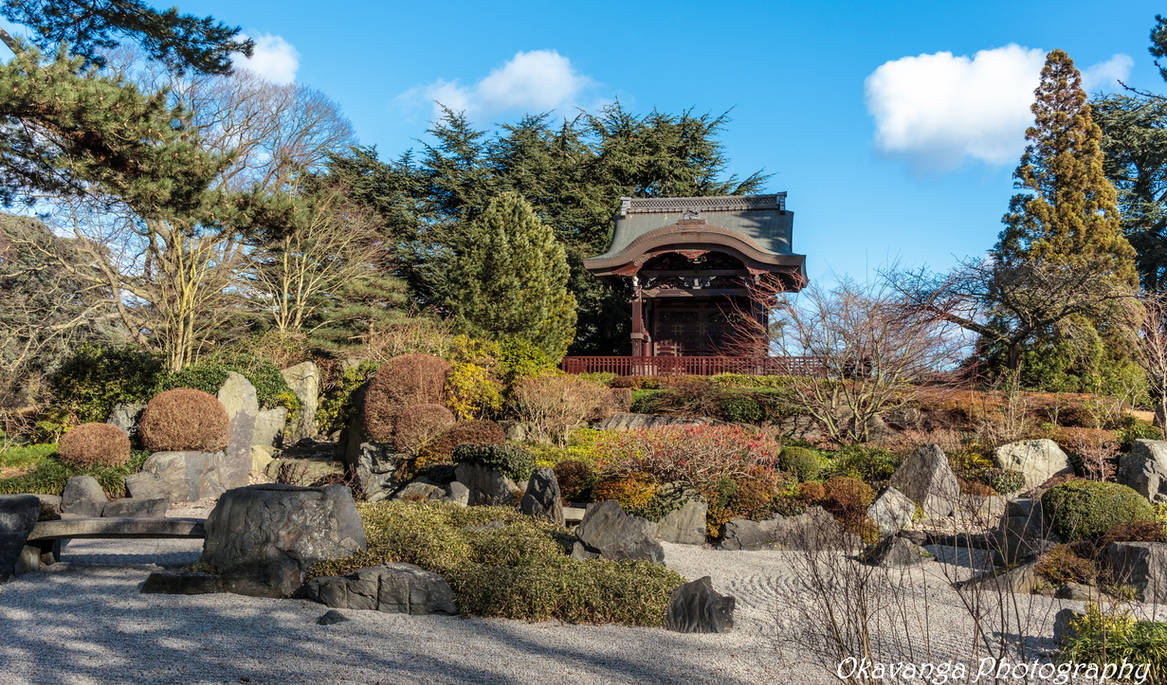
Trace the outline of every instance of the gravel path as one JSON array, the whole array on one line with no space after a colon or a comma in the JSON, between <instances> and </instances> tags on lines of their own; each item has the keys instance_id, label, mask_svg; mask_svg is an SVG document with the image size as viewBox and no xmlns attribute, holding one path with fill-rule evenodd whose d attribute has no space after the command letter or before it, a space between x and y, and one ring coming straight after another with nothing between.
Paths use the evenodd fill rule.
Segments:
<instances>
[{"instance_id":1,"label":"gravel path","mask_svg":"<svg viewBox=\"0 0 1167 685\"><path fill-rule=\"evenodd\" d=\"M198 559L201 541L180 540L142 541L75 541L66 546L61 563L0 586L0 683L268 683L285 682L434 683L550 683L673 682L718 684L834 682L821 669L805 663L806 652L784 641L790 634L775 627L795 615L786 605L800 588L788 552L728 552L666 544L666 561L689 579L711 574L716 589L737 596L736 630L724 635L684 635L653 629L435 617L415 617L347 610L350 621L328 627L314 624L325 608L301 600L270 600L223 594L194 596L141 595L137 590L148 573L162 565L185 565ZM960 651L967 642L967 618L934 563L926 585L936 594L929 603L929 620L907 641L931 645L935 654ZM1034 628L1035 639L1048 641L1053 612L1076 603L1039 598L1044 618Z\"/></svg>"}]
</instances>

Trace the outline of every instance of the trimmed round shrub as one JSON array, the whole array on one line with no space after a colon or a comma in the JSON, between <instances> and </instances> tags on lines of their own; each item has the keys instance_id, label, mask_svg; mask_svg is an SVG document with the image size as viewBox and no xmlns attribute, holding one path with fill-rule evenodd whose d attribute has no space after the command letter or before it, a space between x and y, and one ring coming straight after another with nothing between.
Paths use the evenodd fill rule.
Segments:
<instances>
[{"instance_id":1,"label":"trimmed round shrub","mask_svg":"<svg viewBox=\"0 0 1167 685\"><path fill-rule=\"evenodd\" d=\"M588 500L591 496L591 491L596 482L597 477L591 466L579 460L569 459L558 463L553 467L560 490L564 502Z\"/></svg>"},{"instance_id":2,"label":"trimmed round shrub","mask_svg":"<svg viewBox=\"0 0 1167 685\"><path fill-rule=\"evenodd\" d=\"M836 476L827 481L824 485L826 503L831 511L845 520L853 518L861 518L866 515L866 509L874 501L875 495L874 490L864 482L855 478L846 476Z\"/></svg>"},{"instance_id":3,"label":"trimmed round shrub","mask_svg":"<svg viewBox=\"0 0 1167 685\"><path fill-rule=\"evenodd\" d=\"M453 458L456 463L474 464L493 468L503 473L521 485L528 479L535 468L534 456L524 448L511 444L498 444L468 443L460 445L454 449Z\"/></svg>"},{"instance_id":4,"label":"trimmed round shrub","mask_svg":"<svg viewBox=\"0 0 1167 685\"><path fill-rule=\"evenodd\" d=\"M783 448L779 455L779 466L783 471L795 474L799 481L810 481L817 480L822 470L822 466L817 453L813 450L805 447L795 446L789 446Z\"/></svg>"},{"instance_id":5,"label":"trimmed round shrub","mask_svg":"<svg viewBox=\"0 0 1167 685\"><path fill-rule=\"evenodd\" d=\"M84 468L99 466L119 466L129 461L131 454L131 448L128 436L120 427L104 423L88 423L77 426L65 433L59 441L59 458L68 463Z\"/></svg>"},{"instance_id":6,"label":"trimmed round shrub","mask_svg":"<svg viewBox=\"0 0 1167 685\"><path fill-rule=\"evenodd\" d=\"M891 477L903 461L902 457L882 448L859 445L849 445L835 453L830 469L832 475L847 476L869 483L886 481Z\"/></svg>"},{"instance_id":7,"label":"trimmed round shrub","mask_svg":"<svg viewBox=\"0 0 1167 685\"><path fill-rule=\"evenodd\" d=\"M764 411L757 401L751 396L743 394L731 394L721 400L719 408L722 417L728 421L742 423L758 423L764 419Z\"/></svg>"},{"instance_id":8,"label":"trimmed round shrub","mask_svg":"<svg viewBox=\"0 0 1167 685\"><path fill-rule=\"evenodd\" d=\"M427 443L455 424L454 414L441 404L421 404L404 408L395 418L393 438L398 450L409 453L415 453Z\"/></svg>"},{"instance_id":9,"label":"trimmed round shrub","mask_svg":"<svg viewBox=\"0 0 1167 685\"><path fill-rule=\"evenodd\" d=\"M456 447L468 443L495 444L503 444L506 440L504 430L496 423L489 420L458 421L426 446L426 451L436 457L451 458Z\"/></svg>"},{"instance_id":10,"label":"trimmed round shrub","mask_svg":"<svg viewBox=\"0 0 1167 685\"><path fill-rule=\"evenodd\" d=\"M229 441L229 418L224 407L212 394L189 388L179 388L164 392L151 399L142 415L139 426L139 434L145 447L151 451L214 451L224 449Z\"/></svg>"},{"instance_id":11,"label":"trimmed round shrub","mask_svg":"<svg viewBox=\"0 0 1167 685\"><path fill-rule=\"evenodd\" d=\"M1045 517L1052 521L1052 529L1066 542L1098 539L1115 526L1127 524L1137 520L1153 520L1154 510L1148 501L1131 488L1117 483L1085 480L1076 480L1053 487L1042 495L1041 502Z\"/></svg>"},{"instance_id":12,"label":"trimmed round shrub","mask_svg":"<svg viewBox=\"0 0 1167 685\"><path fill-rule=\"evenodd\" d=\"M824 485L819 482L812 481L799 483L799 491L802 498L809 503L815 503L823 500L826 496L826 490Z\"/></svg>"},{"instance_id":13,"label":"trimmed round shrub","mask_svg":"<svg viewBox=\"0 0 1167 685\"><path fill-rule=\"evenodd\" d=\"M593 487L592 494L595 501L601 502L609 500L616 500L625 511L637 511L647 506L657 493L659 486L647 479L645 475L633 473L627 476L615 479L602 481Z\"/></svg>"},{"instance_id":14,"label":"trimmed round shrub","mask_svg":"<svg viewBox=\"0 0 1167 685\"><path fill-rule=\"evenodd\" d=\"M388 442L392 440L395 420L405 407L423 404L442 404L443 391L450 368L449 364L436 356L424 354L406 354L389 359L373 374L366 392L364 402L364 427L366 435L373 441Z\"/></svg>"}]
</instances>

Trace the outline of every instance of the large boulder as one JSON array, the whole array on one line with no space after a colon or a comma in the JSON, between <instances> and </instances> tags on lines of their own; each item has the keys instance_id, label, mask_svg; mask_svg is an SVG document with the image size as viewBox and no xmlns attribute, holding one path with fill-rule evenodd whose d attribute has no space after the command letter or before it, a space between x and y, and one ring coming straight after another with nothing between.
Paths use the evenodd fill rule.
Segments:
<instances>
[{"instance_id":1,"label":"large boulder","mask_svg":"<svg viewBox=\"0 0 1167 685\"><path fill-rule=\"evenodd\" d=\"M995 452L996 461L1001 468L1019 471L1024 475L1026 491L1039 486L1051 478L1058 475L1073 474L1073 468L1066 454L1052 439L1034 439L1008 443L997 448Z\"/></svg>"},{"instance_id":2,"label":"large boulder","mask_svg":"<svg viewBox=\"0 0 1167 685\"><path fill-rule=\"evenodd\" d=\"M520 509L525 514L549 520L560 525L564 525L564 517L560 489L553 469L548 467L540 467L535 470L530 477L526 491L520 502Z\"/></svg>"},{"instance_id":3,"label":"large boulder","mask_svg":"<svg viewBox=\"0 0 1167 685\"><path fill-rule=\"evenodd\" d=\"M243 594L278 597L290 596L302 584L303 574L311 564L318 561L346 556L365 549L366 541L361 521L348 488L342 485L304 488L279 484L265 484L234 489L224 493L206 520L202 562L211 566L227 579L239 579L239 585L227 589Z\"/></svg>"},{"instance_id":4,"label":"large boulder","mask_svg":"<svg viewBox=\"0 0 1167 685\"><path fill-rule=\"evenodd\" d=\"M671 595L666 620L666 627L670 630L686 633L718 633L727 632L732 629L735 600L733 596L719 594L713 589L710 576L705 576L676 588Z\"/></svg>"},{"instance_id":5,"label":"large boulder","mask_svg":"<svg viewBox=\"0 0 1167 685\"><path fill-rule=\"evenodd\" d=\"M645 560L661 563L663 559L663 549L654 536L655 528L649 521L627 515L615 499L588 506L581 522L574 532L587 551L612 560Z\"/></svg>"},{"instance_id":6,"label":"large boulder","mask_svg":"<svg viewBox=\"0 0 1167 685\"><path fill-rule=\"evenodd\" d=\"M1140 601L1161 605L1167 602L1167 543L1145 542L1114 542L1107 547L1106 564L1118 584L1133 586Z\"/></svg>"},{"instance_id":7,"label":"large boulder","mask_svg":"<svg viewBox=\"0 0 1167 685\"><path fill-rule=\"evenodd\" d=\"M318 409L320 382L320 370L314 362L306 361L281 371L283 378L300 402L300 410L294 425L289 428L289 435L285 437L290 444L305 438L313 438L316 434L316 416Z\"/></svg>"},{"instance_id":8,"label":"large boulder","mask_svg":"<svg viewBox=\"0 0 1167 685\"><path fill-rule=\"evenodd\" d=\"M487 466L469 463L462 463L457 465L455 472L457 481L463 483L469 490L469 505L508 505L512 503L519 488L509 477L497 470Z\"/></svg>"},{"instance_id":9,"label":"large boulder","mask_svg":"<svg viewBox=\"0 0 1167 685\"><path fill-rule=\"evenodd\" d=\"M136 439L138 423L142 413L146 406L144 403L117 403L112 409L106 423L116 426L121 429L130 437L132 442Z\"/></svg>"},{"instance_id":10,"label":"large boulder","mask_svg":"<svg viewBox=\"0 0 1167 685\"><path fill-rule=\"evenodd\" d=\"M410 459L409 455L397 451L394 445L388 443L368 442L356 442L346 453L346 461L354 476L355 483L362 491L367 501L372 502L380 501L389 498L401 485L396 478L401 466Z\"/></svg>"},{"instance_id":11,"label":"large boulder","mask_svg":"<svg viewBox=\"0 0 1167 685\"><path fill-rule=\"evenodd\" d=\"M704 544L706 537L706 519L708 507L707 502L701 498L695 498L687 501L680 508L668 513L656 525L656 537L660 540L673 543L697 545Z\"/></svg>"},{"instance_id":12,"label":"large boulder","mask_svg":"<svg viewBox=\"0 0 1167 685\"><path fill-rule=\"evenodd\" d=\"M955 508L959 495L959 483L949 464L946 456L937 444L928 444L920 447L911 454L892 475L889 484L914 502L920 505L925 515L931 518L947 517Z\"/></svg>"},{"instance_id":13,"label":"large boulder","mask_svg":"<svg viewBox=\"0 0 1167 685\"><path fill-rule=\"evenodd\" d=\"M224 452L158 452L151 455L143 464L142 473L152 476L157 482L161 483L162 493L156 492L152 483L150 495L141 494L131 489L132 496L156 496L161 495L173 502L188 502L220 495L228 489L225 484L226 480L223 473L225 457ZM142 483L152 482L143 479Z\"/></svg>"},{"instance_id":14,"label":"large boulder","mask_svg":"<svg viewBox=\"0 0 1167 685\"><path fill-rule=\"evenodd\" d=\"M99 517L108 500L100 483L93 476L74 476L67 481L63 492L61 506L63 515L86 517Z\"/></svg>"},{"instance_id":15,"label":"large boulder","mask_svg":"<svg viewBox=\"0 0 1167 685\"><path fill-rule=\"evenodd\" d=\"M413 615L440 614L452 615L457 614L452 590L446 581L437 574L408 563L394 563L359 570L345 577L328 576L312 579L303 587L302 596L334 608L369 610Z\"/></svg>"},{"instance_id":16,"label":"large boulder","mask_svg":"<svg viewBox=\"0 0 1167 685\"><path fill-rule=\"evenodd\" d=\"M1044 513L1040 499L1020 498L1006 503L1005 514L1001 519L998 534L997 553L1004 565L1010 565L1026 559L1041 555L1061 541L1051 529L1051 521Z\"/></svg>"},{"instance_id":17,"label":"large boulder","mask_svg":"<svg viewBox=\"0 0 1167 685\"><path fill-rule=\"evenodd\" d=\"M1135 440L1130 452L1121 457L1118 476L1121 482L1129 486L1154 503L1167 502L1167 440Z\"/></svg>"},{"instance_id":18,"label":"large boulder","mask_svg":"<svg viewBox=\"0 0 1167 685\"><path fill-rule=\"evenodd\" d=\"M835 518L819 506L812 506L800 515L785 517L779 516L766 521L752 521L740 518L731 520L726 524L719 547L723 549L736 550L778 549L795 550L834 549L848 550L857 548L861 542L857 536L845 530Z\"/></svg>"},{"instance_id":19,"label":"large boulder","mask_svg":"<svg viewBox=\"0 0 1167 685\"><path fill-rule=\"evenodd\" d=\"M877 566L899 568L912 567L933 559L934 555L918 545L903 538L894 536L885 538L878 543L869 547L860 555L860 559L866 563Z\"/></svg>"},{"instance_id":20,"label":"large boulder","mask_svg":"<svg viewBox=\"0 0 1167 685\"><path fill-rule=\"evenodd\" d=\"M166 499L122 498L106 503L101 514L104 517L129 518L164 518L167 513L168 503Z\"/></svg>"},{"instance_id":21,"label":"large boulder","mask_svg":"<svg viewBox=\"0 0 1167 685\"><path fill-rule=\"evenodd\" d=\"M878 526L881 536L889 536L894 535L902 530L912 523L916 508L916 504L909 498L894 487L889 487L884 489L867 510L868 517Z\"/></svg>"},{"instance_id":22,"label":"large boulder","mask_svg":"<svg viewBox=\"0 0 1167 685\"><path fill-rule=\"evenodd\" d=\"M252 447L259 446L269 448L282 444L282 440L288 412L287 408L282 406L258 412L256 416Z\"/></svg>"},{"instance_id":23,"label":"large boulder","mask_svg":"<svg viewBox=\"0 0 1167 685\"><path fill-rule=\"evenodd\" d=\"M250 482L251 464L251 446L256 443L256 423L259 410L256 389L245 377L232 370L216 396L225 409L230 420L230 439L223 456L219 476L222 486L227 489L245 486Z\"/></svg>"},{"instance_id":24,"label":"large boulder","mask_svg":"<svg viewBox=\"0 0 1167 685\"><path fill-rule=\"evenodd\" d=\"M28 536L37 522L41 509L41 501L35 495L0 495L0 582L13 576L22 557Z\"/></svg>"},{"instance_id":25,"label":"large boulder","mask_svg":"<svg viewBox=\"0 0 1167 685\"><path fill-rule=\"evenodd\" d=\"M165 482L152 473L146 472L139 472L125 476L123 481L128 497L143 499L169 499L169 489Z\"/></svg>"}]
</instances>

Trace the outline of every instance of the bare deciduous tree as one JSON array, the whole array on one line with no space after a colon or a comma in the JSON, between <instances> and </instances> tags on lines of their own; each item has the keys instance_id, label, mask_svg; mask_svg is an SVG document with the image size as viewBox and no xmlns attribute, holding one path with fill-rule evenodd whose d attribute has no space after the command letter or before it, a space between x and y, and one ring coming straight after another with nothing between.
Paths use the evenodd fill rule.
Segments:
<instances>
[{"instance_id":1,"label":"bare deciduous tree","mask_svg":"<svg viewBox=\"0 0 1167 685\"><path fill-rule=\"evenodd\" d=\"M1167 295L1160 293L1146 293L1142 299L1144 317L1137 336L1135 345L1136 359L1147 375L1151 395L1155 403L1155 423L1161 428L1167 427Z\"/></svg>"},{"instance_id":2,"label":"bare deciduous tree","mask_svg":"<svg viewBox=\"0 0 1167 685\"><path fill-rule=\"evenodd\" d=\"M825 370L826 378L796 376L791 379L801 409L821 425L828 436L840 441L861 442L869 440L872 422L882 411L911 399L916 384L954 362L959 342L950 335L952 326L905 302L888 285L862 286L846 280L830 290L810 287L797 296L780 296L772 290L777 284L762 282L751 296L758 302L773 303L772 322L773 343L783 355L815 357Z\"/></svg>"}]
</instances>

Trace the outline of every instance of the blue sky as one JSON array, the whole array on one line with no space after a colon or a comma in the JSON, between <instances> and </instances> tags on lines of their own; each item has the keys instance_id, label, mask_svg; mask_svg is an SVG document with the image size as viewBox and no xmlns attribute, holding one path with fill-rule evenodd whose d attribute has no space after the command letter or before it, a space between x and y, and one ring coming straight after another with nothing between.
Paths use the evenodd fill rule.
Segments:
<instances>
[{"instance_id":1,"label":"blue sky","mask_svg":"<svg viewBox=\"0 0 1167 685\"><path fill-rule=\"evenodd\" d=\"M1006 205L1042 51L1064 48L1096 87L1114 87L1115 75L1141 87L1167 92L1146 50L1155 12L1167 9L1150 2L808 3L608 2L484 3L231 2L182 0L183 11L210 13L262 40L254 69L318 88L340 104L364 144L376 144L383 157L395 157L425 134L435 95L465 108L480 126L512 120L524 111L594 106L617 97L633 110L733 111L724 139L733 171L743 175L760 167L773 174L768 191L788 191L788 207L795 212L794 250L807 254L811 278L828 282L843 274L862 279L890 262L944 269L958 257L981 253L994 243Z\"/></svg>"}]
</instances>

